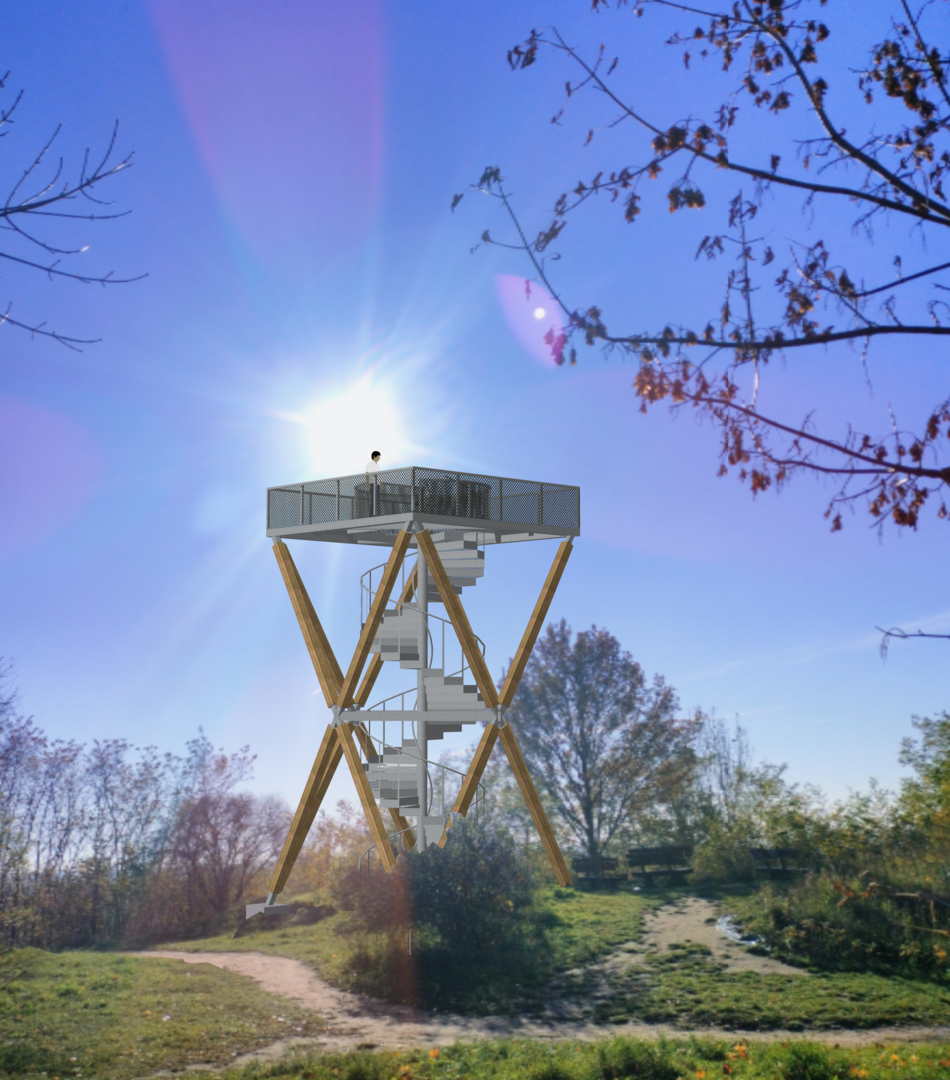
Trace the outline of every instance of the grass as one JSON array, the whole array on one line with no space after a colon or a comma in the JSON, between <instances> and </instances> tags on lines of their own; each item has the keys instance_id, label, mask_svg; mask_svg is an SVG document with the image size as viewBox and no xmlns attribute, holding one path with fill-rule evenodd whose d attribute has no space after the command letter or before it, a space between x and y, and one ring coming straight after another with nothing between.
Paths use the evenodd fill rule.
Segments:
<instances>
[{"instance_id":1,"label":"grass","mask_svg":"<svg viewBox=\"0 0 950 1080\"><path fill-rule=\"evenodd\" d=\"M730 1026L749 1030L866 1029L881 1026L945 1024L950 1014L950 988L927 981L865 973L815 973L802 977L726 971L705 946L692 944L645 955L643 962L613 976L595 997L591 992L596 978L586 967L625 943L642 939L643 917L651 909L684 894L680 891L643 893L569 890L550 886L539 891L538 902L544 909L547 932L547 969L558 978L532 987L513 984L489 1009L486 1003L482 1011L541 1012L555 994L575 1000L583 1014L600 1023L634 1020L688 1026ZM255 951L301 959L337 986L371 992L361 981L355 958L359 950L374 948L372 936L348 932L348 913L341 913L310 927L277 926L234 939L227 936L180 944L175 948L217 951Z\"/></svg>"},{"instance_id":2,"label":"grass","mask_svg":"<svg viewBox=\"0 0 950 1080\"><path fill-rule=\"evenodd\" d=\"M332 984L347 989L358 989L353 964L354 956L361 947L371 947L374 935L351 934L351 916L346 912L341 912L310 926L289 926L282 917L260 916L238 937L227 934L201 939L167 944L159 947L188 952L256 952L299 960L316 970Z\"/></svg>"},{"instance_id":3,"label":"grass","mask_svg":"<svg viewBox=\"0 0 950 1080\"><path fill-rule=\"evenodd\" d=\"M695 947L647 957L648 976L641 983L634 980L625 988L618 985L616 998L609 1006L612 1016L624 1013L651 1022L670 1022L682 1025L713 1025L758 1030L781 1029L794 1031L835 1028L866 1029L882 1026L945 1024L950 1016L950 989L937 987L931 983L867 974L819 974L803 977L742 972L726 973L714 960Z\"/></svg>"},{"instance_id":4,"label":"grass","mask_svg":"<svg viewBox=\"0 0 950 1080\"><path fill-rule=\"evenodd\" d=\"M585 892L578 890L549 887L540 891L539 902L545 905L554 917L550 926L550 940L558 969L564 970L595 961L609 953L616 946L642 937L643 916L670 898L666 893L649 897L627 891L607 892Z\"/></svg>"},{"instance_id":5,"label":"grass","mask_svg":"<svg viewBox=\"0 0 950 1080\"><path fill-rule=\"evenodd\" d=\"M741 1043L703 1038L647 1041L618 1038L597 1043L539 1044L515 1040L465 1044L427 1051L296 1056L275 1063L194 1075L182 1080L617 1080L622 1077L636 1077L640 1080L717 1080L723 1076L738 1080L942 1080L950 1074L950 1043L843 1049L802 1041L779 1043Z\"/></svg>"},{"instance_id":6,"label":"grass","mask_svg":"<svg viewBox=\"0 0 950 1080\"><path fill-rule=\"evenodd\" d=\"M360 958L385 946L385 936L354 931L352 918L348 912L340 912L312 926L291 926L270 915L271 923L260 920L237 938L226 935L171 944L167 948L185 951L250 951L297 959L314 968L331 983L344 989L372 993L375 988L366 984ZM609 953L614 947L641 935L643 914L662 902L662 898L646 899L635 893L593 893L550 886L539 889L538 897L547 931L547 952L541 970L559 973L587 964ZM512 1009L530 1007L532 993L541 987L496 987L495 1012L499 1000ZM464 1007L464 1002L456 1001L452 1007ZM408 953L408 933L405 942Z\"/></svg>"},{"instance_id":7,"label":"grass","mask_svg":"<svg viewBox=\"0 0 950 1080\"><path fill-rule=\"evenodd\" d=\"M223 1065L236 1055L273 1043L283 1036L316 1034L323 1026L312 1012L259 990L251 979L206 965L188 966L172 961L81 952L51 953L25 948L0 955L0 1075L25 1080L36 1078L106 1077L117 1080L148 1075L162 1069L181 1070L205 1062Z\"/></svg>"}]
</instances>

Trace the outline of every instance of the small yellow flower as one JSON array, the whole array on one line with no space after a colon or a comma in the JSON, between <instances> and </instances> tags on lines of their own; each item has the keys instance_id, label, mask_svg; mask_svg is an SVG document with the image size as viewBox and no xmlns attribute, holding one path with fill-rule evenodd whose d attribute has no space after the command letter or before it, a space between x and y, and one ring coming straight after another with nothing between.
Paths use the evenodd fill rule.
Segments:
<instances>
[{"instance_id":1,"label":"small yellow flower","mask_svg":"<svg viewBox=\"0 0 950 1080\"><path fill-rule=\"evenodd\" d=\"M439 1048L434 1048L429 1050L429 1057L432 1059L438 1059L440 1055L440 1051Z\"/></svg>"}]
</instances>

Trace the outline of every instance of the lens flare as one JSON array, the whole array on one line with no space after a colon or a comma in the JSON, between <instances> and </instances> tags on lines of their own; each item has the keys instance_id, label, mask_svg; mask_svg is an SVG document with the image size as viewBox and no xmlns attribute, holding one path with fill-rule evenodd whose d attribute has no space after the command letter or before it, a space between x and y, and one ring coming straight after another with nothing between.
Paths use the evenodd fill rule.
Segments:
<instances>
[{"instance_id":1,"label":"lens flare","mask_svg":"<svg viewBox=\"0 0 950 1080\"><path fill-rule=\"evenodd\" d=\"M509 326L524 348L546 366L556 366L551 346L562 332L558 306L551 295L540 286L523 278L510 275L497 275L496 282L498 296Z\"/></svg>"}]
</instances>

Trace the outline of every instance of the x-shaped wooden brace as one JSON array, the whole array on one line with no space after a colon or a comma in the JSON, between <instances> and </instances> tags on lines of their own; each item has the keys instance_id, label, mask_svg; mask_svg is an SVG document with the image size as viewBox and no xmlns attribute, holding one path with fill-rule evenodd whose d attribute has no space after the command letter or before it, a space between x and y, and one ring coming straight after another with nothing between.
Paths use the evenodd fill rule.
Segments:
<instances>
[{"instance_id":1,"label":"x-shaped wooden brace","mask_svg":"<svg viewBox=\"0 0 950 1080\"><path fill-rule=\"evenodd\" d=\"M342 757L346 757L378 853L387 872L396 864L386 830L354 741L354 736L367 756L374 750L364 725L339 720L339 714L354 705L364 706L383 665L382 655L375 653L357 690L353 690L362 671L413 534L400 529L347 672L344 677L285 543L275 540L274 551L326 701L339 721L327 727L270 883L268 903L272 903L284 887ZM501 692L497 693L461 603L452 586L428 529L414 535L437 587L485 704L497 715L485 729L452 811L466 815L497 738L501 741L560 885L571 885L570 875L513 733L503 719L504 709L511 703L572 548L570 539L560 546ZM389 812L408 850L416 841L406 819L393 807ZM405 584L399 603L410 602L417 579L415 571ZM445 831L439 845L447 841Z\"/></svg>"},{"instance_id":2,"label":"x-shaped wooden brace","mask_svg":"<svg viewBox=\"0 0 950 1080\"><path fill-rule=\"evenodd\" d=\"M511 727L504 720L504 711L512 702L572 549L571 540L564 540L559 547L500 693L496 691L459 599L452 589L428 531L418 534L419 547L426 559L485 704L496 713L496 720L485 727L476 752L470 764L452 811L466 816L496 741L500 739L557 879L562 886L571 885L572 879ZM444 847L447 837L448 825L439 843Z\"/></svg>"}]
</instances>

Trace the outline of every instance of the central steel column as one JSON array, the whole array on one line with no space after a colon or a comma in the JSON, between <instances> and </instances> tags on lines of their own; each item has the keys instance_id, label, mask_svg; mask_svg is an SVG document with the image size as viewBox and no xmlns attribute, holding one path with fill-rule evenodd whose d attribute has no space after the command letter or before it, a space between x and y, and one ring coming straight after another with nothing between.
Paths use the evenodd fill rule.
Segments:
<instances>
[{"instance_id":1,"label":"central steel column","mask_svg":"<svg viewBox=\"0 0 950 1080\"><path fill-rule=\"evenodd\" d=\"M428 790L426 765L427 751L427 739L425 713L427 709L425 686L425 676L428 665L429 650L428 641L427 610L429 579L427 563L423 554L419 550L417 557L416 603L421 615L420 626L419 654L422 665L417 674L417 708L419 715L416 720L417 748L420 757L417 775L420 808L418 817L416 851L420 852L426 850L425 819L427 810Z\"/></svg>"}]
</instances>

